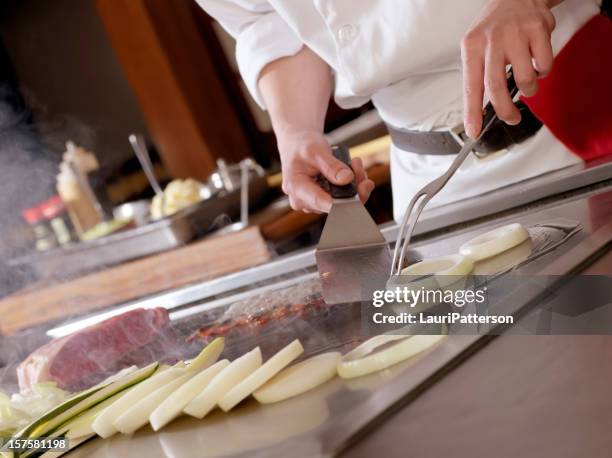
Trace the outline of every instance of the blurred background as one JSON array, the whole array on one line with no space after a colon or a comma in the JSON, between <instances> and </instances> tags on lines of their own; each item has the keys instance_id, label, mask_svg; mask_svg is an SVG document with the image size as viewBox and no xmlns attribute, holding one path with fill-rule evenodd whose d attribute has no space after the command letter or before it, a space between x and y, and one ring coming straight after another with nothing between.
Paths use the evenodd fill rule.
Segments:
<instances>
[{"instance_id":1,"label":"blurred background","mask_svg":"<svg viewBox=\"0 0 612 458\"><path fill-rule=\"evenodd\" d=\"M279 157L268 117L249 96L236 68L233 39L208 17L193 0L4 0L0 5L0 176L3 191L0 195L0 297L30 285L44 285L193 242L221 227L242 221L242 227L257 225L273 256L316 243L322 224L321 217L293 213L279 191ZM356 146L367 144L362 154L369 157L378 188L369 206L378 223L392 219L385 129L369 104L357 110L340 110L332 101L325 125L331 141ZM139 249L123 258L105 256L104 249L118 251L111 236L135 237L134 230L163 220L176 239L175 244L161 243L147 252ZM150 159L153 173L169 196L150 207L155 192L128 138L135 133ZM240 162L247 159L250 199L240 196ZM177 214L189 207L191 230L177 237ZM251 188L263 177L264 187ZM155 243L141 238L132 244ZM240 208L247 205L249 222Z\"/></svg>"}]
</instances>

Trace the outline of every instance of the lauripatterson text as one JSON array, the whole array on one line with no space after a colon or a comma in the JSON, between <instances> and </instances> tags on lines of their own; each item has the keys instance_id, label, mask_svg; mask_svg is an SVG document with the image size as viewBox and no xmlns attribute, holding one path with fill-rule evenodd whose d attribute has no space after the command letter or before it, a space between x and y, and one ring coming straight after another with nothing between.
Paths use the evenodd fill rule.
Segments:
<instances>
[{"instance_id":1,"label":"lauripatterson text","mask_svg":"<svg viewBox=\"0 0 612 458\"><path fill-rule=\"evenodd\" d=\"M431 315L423 313L410 313L406 312L390 315L380 312L372 313L372 320L374 324L445 324L449 325L456 324L514 324L514 317L510 315L481 315L473 313L471 314L463 314L455 312L445 314Z\"/></svg>"}]
</instances>

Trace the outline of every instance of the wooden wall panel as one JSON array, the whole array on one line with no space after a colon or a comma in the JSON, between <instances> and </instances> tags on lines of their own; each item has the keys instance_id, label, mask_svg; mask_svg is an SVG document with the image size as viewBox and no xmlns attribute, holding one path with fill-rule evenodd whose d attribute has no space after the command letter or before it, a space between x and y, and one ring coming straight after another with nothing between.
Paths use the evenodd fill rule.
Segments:
<instances>
[{"instance_id":1,"label":"wooden wall panel","mask_svg":"<svg viewBox=\"0 0 612 458\"><path fill-rule=\"evenodd\" d=\"M187 177L206 178L215 167L216 158L223 157L230 161L236 161L250 155L250 148L234 106L230 101L222 79L216 69L211 54L197 28L189 0L96 0L97 8L125 74L136 95L154 141L171 175L175 177Z\"/></svg>"}]
</instances>

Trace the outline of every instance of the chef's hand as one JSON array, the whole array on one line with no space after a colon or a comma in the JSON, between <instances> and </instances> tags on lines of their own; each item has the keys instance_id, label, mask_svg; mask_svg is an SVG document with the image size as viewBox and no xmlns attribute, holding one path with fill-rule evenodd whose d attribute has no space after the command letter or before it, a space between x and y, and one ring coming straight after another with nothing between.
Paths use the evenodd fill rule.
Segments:
<instances>
[{"instance_id":1,"label":"chef's hand","mask_svg":"<svg viewBox=\"0 0 612 458\"><path fill-rule=\"evenodd\" d=\"M511 63L518 88L526 96L532 96L538 91L537 79L544 76L550 71L553 61L553 53L551 45L551 34L555 26L555 19L550 9L563 0L491 0L470 27L462 42L463 83L464 97L464 122L467 135L475 139L482 129L482 112L484 91L486 91L499 118L511 125L519 124L521 118L519 110L513 103L507 88L506 77L506 65Z\"/></svg>"},{"instance_id":2,"label":"chef's hand","mask_svg":"<svg viewBox=\"0 0 612 458\"><path fill-rule=\"evenodd\" d=\"M353 158L351 164L353 171L347 166L333 156L329 145L321 133L307 131L284 134L278 137L278 145L281 157L283 182L282 189L289 196L290 204L293 209L310 213L325 213L330 211L332 200L331 196L316 183L316 177L321 174L334 184L343 185L350 183L355 178L357 183L360 200L365 202L374 188L374 181L368 180L360 158Z\"/></svg>"}]
</instances>

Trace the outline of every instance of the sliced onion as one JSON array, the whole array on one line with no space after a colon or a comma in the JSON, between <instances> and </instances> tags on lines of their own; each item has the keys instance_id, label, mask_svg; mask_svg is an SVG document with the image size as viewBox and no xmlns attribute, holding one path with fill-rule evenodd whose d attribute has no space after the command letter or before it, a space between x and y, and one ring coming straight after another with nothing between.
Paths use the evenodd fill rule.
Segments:
<instances>
[{"instance_id":1,"label":"sliced onion","mask_svg":"<svg viewBox=\"0 0 612 458\"><path fill-rule=\"evenodd\" d=\"M338 364L337 369L339 376L346 379L362 376L385 369L422 352L443 339L446 335L426 335L404 336L388 336L377 336L363 343L350 352L346 354ZM374 339L374 343L370 342Z\"/></svg>"},{"instance_id":2,"label":"sliced onion","mask_svg":"<svg viewBox=\"0 0 612 458\"><path fill-rule=\"evenodd\" d=\"M226 412L230 410L263 385L294 360L303 352L303 348L299 340L297 339L278 352L259 368L241 382L232 388L219 402L219 407Z\"/></svg>"},{"instance_id":3,"label":"sliced onion","mask_svg":"<svg viewBox=\"0 0 612 458\"><path fill-rule=\"evenodd\" d=\"M254 398L261 403L272 403L280 401L296 396L312 389L322 384L335 377L337 364L341 358L341 354L337 352L330 352L314 356L299 363L284 369L253 393Z\"/></svg>"},{"instance_id":4,"label":"sliced onion","mask_svg":"<svg viewBox=\"0 0 612 458\"><path fill-rule=\"evenodd\" d=\"M463 244L460 248L460 253L471 258L476 261L492 257L518 245L525 241L529 236L528 232L520 223L513 223L492 230L478 236Z\"/></svg>"},{"instance_id":5,"label":"sliced onion","mask_svg":"<svg viewBox=\"0 0 612 458\"><path fill-rule=\"evenodd\" d=\"M202 392L186 405L183 411L187 414L198 418L202 418L210 412L217 404L223 396L237 384L248 376L261 366L262 362L261 349L257 347L234 361L214 377Z\"/></svg>"},{"instance_id":6,"label":"sliced onion","mask_svg":"<svg viewBox=\"0 0 612 458\"><path fill-rule=\"evenodd\" d=\"M157 431L180 415L189 402L193 400L212 380L218 373L230 364L229 360L225 359L216 363L199 373L166 398L151 414L149 418L150 423L153 429Z\"/></svg>"},{"instance_id":7,"label":"sliced onion","mask_svg":"<svg viewBox=\"0 0 612 458\"><path fill-rule=\"evenodd\" d=\"M467 257L457 254L429 259L424 260L407 267L401 271L401 276L414 276L416 277L430 275L434 276L410 283L409 286L416 287L434 288L438 286L442 288L450 285L456 282L459 277L463 277L469 275L473 268L473 263L471 259ZM435 280L435 285L431 282Z\"/></svg>"},{"instance_id":8,"label":"sliced onion","mask_svg":"<svg viewBox=\"0 0 612 458\"><path fill-rule=\"evenodd\" d=\"M474 269L474 275L493 275L507 271L517 266L529 258L533 250L533 242L531 238L529 238L518 245L495 256L476 262Z\"/></svg>"},{"instance_id":9,"label":"sliced onion","mask_svg":"<svg viewBox=\"0 0 612 458\"><path fill-rule=\"evenodd\" d=\"M384 334L373 337L363 342L348 353L342 358L343 361L347 361L360 359L366 357L380 347L389 343L406 339L413 336L408 334L402 335L400 329L397 334Z\"/></svg>"}]
</instances>

